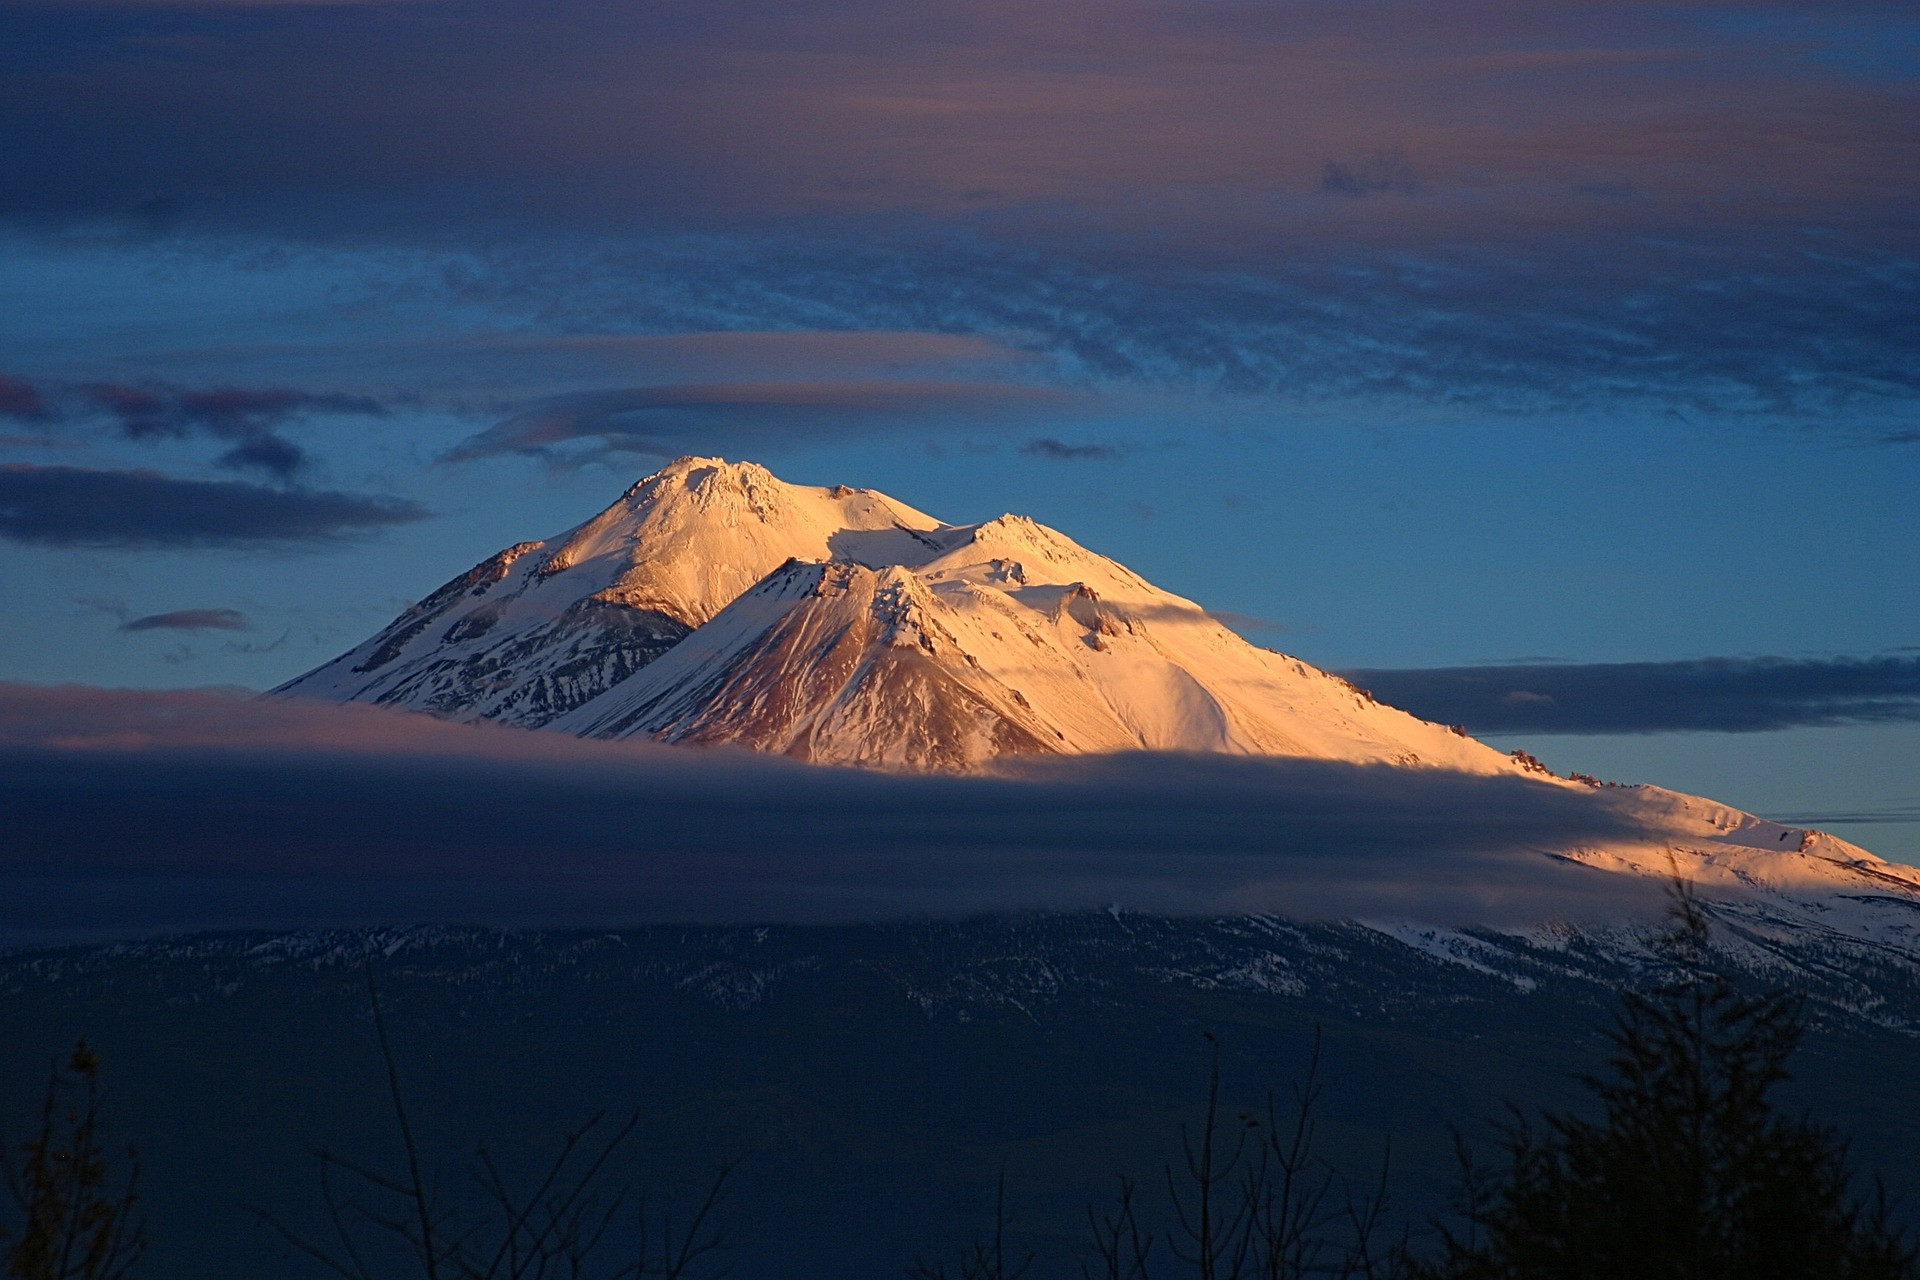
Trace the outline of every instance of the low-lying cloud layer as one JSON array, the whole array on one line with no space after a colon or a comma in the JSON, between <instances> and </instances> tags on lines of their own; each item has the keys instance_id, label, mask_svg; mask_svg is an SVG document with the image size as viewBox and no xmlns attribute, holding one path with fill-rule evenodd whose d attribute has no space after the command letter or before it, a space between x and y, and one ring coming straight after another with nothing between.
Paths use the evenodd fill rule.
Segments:
<instances>
[{"instance_id":1,"label":"low-lying cloud layer","mask_svg":"<svg viewBox=\"0 0 1920 1280\"><path fill-rule=\"evenodd\" d=\"M424 519L430 514L417 503L402 499L327 491L285 490L235 481L202 481L148 472L0 463L0 538L27 544L76 547L149 548L272 545L325 542Z\"/></svg>"},{"instance_id":2,"label":"low-lying cloud layer","mask_svg":"<svg viewBox=\"0 0 1920 1280\"><path fill-rule=\"evenodd\" d=\"M1265 760L1149 756L1044 761L1011 778L901 777L807 767L761 756L579 741L558 735L455 725L372 707L261 700L204 692L163 693L0 685L0 785L11 827L0 856L0 929L132 930L424 919L536 924L678 919L819 920L1109 905L1173 912L1272 911L1300 916L1371 915L1491 921L1616 914L1657 900L1659 886L1568 865L1542 851L1633 836L1641 830L1613 796L1511 778Z\"/></svg>"},{"instance_id":3,"label":"low-lying cloud layer","mask_svg":"<svg viewBox=\"0 0 1920 1280\"><path fill-rule=\"evenodd\" d=\"M1408 670L1358 669L1342 673L1386 702L1430 720L1461 725L1476 733L1618 734L1681 731L1753 732L1797 727L1920 720L1920 657L1884 655L1865 658L1806 659L1717 657L1685 661L1595 664L1540 663Z\"/></svg>"}]
</instances>

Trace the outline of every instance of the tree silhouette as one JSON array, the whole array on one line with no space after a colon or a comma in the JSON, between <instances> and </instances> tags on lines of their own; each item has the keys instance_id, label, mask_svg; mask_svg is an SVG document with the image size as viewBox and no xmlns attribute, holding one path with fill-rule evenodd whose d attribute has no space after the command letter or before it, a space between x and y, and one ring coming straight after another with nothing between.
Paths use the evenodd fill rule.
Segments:
<instances>
[{"instance_id":1,"label":"tree silhouette","mask_svg":"<svg viewBox=\"0 0 1920 1280\"><path fill-rule=\"evenodd\" d=\"M1669 975L1648 992L1625 992L1609 1035L1613 1048L1606 1073L1582 1079L1599 1104L1599 1118L1548 1112L1536 1127L1518 1109L1501 1129L1502 1169L1477 1170L1463 1144L1462 1227L1443 1230L1439 1257L1416 1273L1446 1280L1873 1280L1916 1276L1915 1253L1889 1222L1884 1194L1856 1197L1844 1140L1810 1118L1783 1115L1771 1101L1804 1030L1801 1001L1790 992L1744 995L1712 966L1707 913L1688 884L1675 879L1668 930L1659 947Z\"/></svg>"}]
</instances>

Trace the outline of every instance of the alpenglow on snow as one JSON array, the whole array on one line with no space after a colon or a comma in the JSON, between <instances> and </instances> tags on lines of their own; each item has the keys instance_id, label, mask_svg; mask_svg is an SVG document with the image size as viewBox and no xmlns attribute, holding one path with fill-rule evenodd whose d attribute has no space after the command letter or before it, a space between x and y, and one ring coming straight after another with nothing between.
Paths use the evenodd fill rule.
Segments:
<instances>
[{"instance_id":1,"label":"alpenglow on snow","mask_svg":"<svg viewBox=\"0 0 1920 1280\"><path fill-rule=\"evenodd\" d=\"M755 464L686 457L642 480L598 516L551 539L510 546L434 592L365 643L276 692L412 708L451 718L550 728L589 737L646 736L669 742L737 744L818 762L966 771L1003 756L1150 749L1292 756L1369 763L1426 764L1485 774L1519 767L1482 743L1381 704L1336 676L1245 641L1200 608L1040 524L1012 514L974 525L950 525L872 490L790 486Z\"/></svg>"}]
</instances>

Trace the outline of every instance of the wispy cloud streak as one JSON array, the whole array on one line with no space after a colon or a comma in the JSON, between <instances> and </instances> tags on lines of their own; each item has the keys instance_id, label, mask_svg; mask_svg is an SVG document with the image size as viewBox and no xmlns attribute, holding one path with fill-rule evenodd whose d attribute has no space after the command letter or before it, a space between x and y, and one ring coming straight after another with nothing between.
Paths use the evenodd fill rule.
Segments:
<instances>
[{"instance_id":1,"label":"wispy cloud streak","mask_svg":"<svg viewBox=\"0 0 1920 1280\"><path fill-rule=\"evenodd\" d=\"M1461 725L1480 733L1612 734L1687 731L1755 732L1795 727L1920 720L1920 658L1895 654L1872 657L1823 659L1713 658L1671 662L1588 664L1525 664L1401 670L1361 669L1343 673L1384 700L1430 720Z\"/></svg>"},{"instance_id":2,"label":"wispy cloud streak","mask_svg":"<svg viewBox=\"0 0 1920 1280\"><path fill-rule=\"evenodd\" d=\"M988 383L942 383L868 380L848 381L721 383L650 386L575 394L555 398L464 440L446 455L446 461L461 462L510 453L550 457L583 443L590 453L626 453L670 458L694 449L753 450L791 442L835 438L950 420L986 427L1010 416L1071 407L1080 399L1062 391Z\"/></svg>"},{"instance_id":3,"label":"wispy cloud streak","mask_svg":"<svg viewBox=\"0 0 1920 1280\"><path fill-rule=\"evenodd\" d=\"M428 518L426 509L409 500L329 491L285 490L238 482L182 479L153 472L0 464L0 539L33 545L102 548L226 547L322 543Z\"/></svg>"},{"instance_id":4,"label":"wispy cloud streak","mask_svg":"<svg viewBox=\"0 0 1920 1280\"><path fill-rule=\"evenodd\" d=\"M131 633L159 630L174 631L195 631L214 630L243 631L251 629L251 624L243 612L227 608L178 610L132 618L121 624L120 631Z\"/></svg>"}]
</instances>

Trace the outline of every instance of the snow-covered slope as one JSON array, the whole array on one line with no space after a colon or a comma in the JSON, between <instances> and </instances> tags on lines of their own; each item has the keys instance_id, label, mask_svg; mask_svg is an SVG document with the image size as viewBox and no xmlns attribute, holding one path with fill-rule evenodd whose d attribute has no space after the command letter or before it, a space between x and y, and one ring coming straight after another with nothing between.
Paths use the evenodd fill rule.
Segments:
<instances>
[{"instance_id":1,"label":"snow-covered slope","mask_svg":"<svg viewBox=\"0 0 1920 1280\"><path fill-rule=\"evenodd\" d=\"M594 519L554 537L507 548L437 590L355 649L274 691L333 700L390 704L463 720L485 719L537 728L645 666L789 558L844 558L880 564L921 561L941 552L946 525L870 490L788 486L757 465L687 457L640 481Z\"/></svg>"},{"instance_id":2,"label":"snow-covered slope","mask_svg":"<svg viewBox=\"0 0 1920 1280\"><path fill-rule=\"evenodd\" d=\"M1604 847L1551 850L1552 855L1608 872L1665 878L1677 874L1710 894L1727 914L1744 922L1748 944L1764 949L1769 940L1804 939L1813 935L1849 938L1895 949L1912 961L1920 961L1920 869L1889 861L1826 832L1774 823L1718 802L1649 785L1601 789L1597 798L1627 810L1647 832L1643 839L1611 841Z\"/></svg>"},{"instance_id":3,"label":"snow-covered slope","mask_svg":"<svg viewBox=\"0 0 1920 1280\"><path fill-rule=\"evenodd\" d=\"M1281 755L1371 763L1431 764L1480 773L1514 771L1515 762L1482 744L1380 704L1341 680L1297 660L1249 645L1199 608L1030 520L1009 516L942 535L953 548L915 567L793 561L785 564L652 665L553 723L553 728L594 737L651 736L675 742L735 743L812 760L906 768L971 769L1006 755L1151 749Z\"/></svg>"},{"instance_id":4,"label":"snow-covered slope","mask_svg":"<svg viewBox=\"0 0 1920 1280\"><path fill-rule=\"evenodd\" d=\"M973 526L952 526L870 490L790 486L756 465L687 457L642 480L599 516L552 539L511 546L435 592L360 646L275 692L391 704L464 720L488 719L591 736L748 745L812 760L912 768L975 769L1005 755L1168 749L1436 765L1488 774L1520 767L1484 745L1391 708L1306 663L1250 645L1195 606L1035 521L1010 515Z\"/></svg>"}]
</instances>

